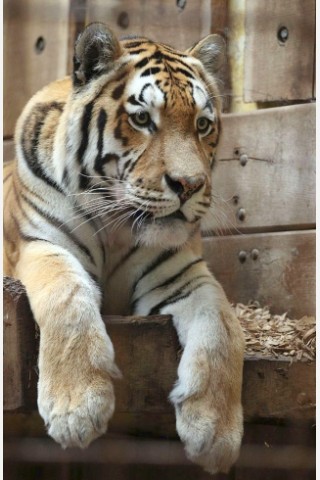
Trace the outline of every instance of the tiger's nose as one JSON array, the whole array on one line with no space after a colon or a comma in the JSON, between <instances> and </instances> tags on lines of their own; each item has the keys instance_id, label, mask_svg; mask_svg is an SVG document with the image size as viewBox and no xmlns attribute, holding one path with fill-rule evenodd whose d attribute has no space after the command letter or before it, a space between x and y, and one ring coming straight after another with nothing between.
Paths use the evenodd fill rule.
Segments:
<instances>
[{"instance_id":1,"label":"tiger's nose","mask_svg":"<svg viewBox=\"0 0 320 480\"><path fill-rule=\"evenodd\" d=\"M184 202L187 200L198 191L200 190L205 183L206 178L204 174L200 174L196 176L177 177L173 177L166 174L165 177L166 182L170 189L176 194L177 194L181 201Z\"/></svg>"}]
</instances>

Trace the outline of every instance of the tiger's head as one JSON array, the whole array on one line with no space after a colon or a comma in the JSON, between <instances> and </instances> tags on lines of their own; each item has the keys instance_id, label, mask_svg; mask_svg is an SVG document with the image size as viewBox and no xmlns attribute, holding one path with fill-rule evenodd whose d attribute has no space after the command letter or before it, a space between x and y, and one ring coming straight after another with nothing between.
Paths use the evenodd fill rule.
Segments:
<instances>
[{"instance_id":1,"label":"tiger's head","mask_svg":"<svg viewBox=\"0 0 320 480\"><path fill-rule=\"evenodd\" d=\"M181 52L161 43L138 37L131 37L118 41L114 35L103 23L93 23L86 28L76 42L74 59L73 88L68 107L66 148L69 153L73 151L79 171L78 186L83 192L97 195L80 196L84 207L92 213L100 213L106 225L111 228L125 224L131 228L138 242L147 245L161 245L170 248L184 244L199 225L200 220L207 212L211 203L211 173L220 132L220 99L215 78L215 74L224 57L224 41L219 35L210 35L185 52Z\"/></svg>"}]
</instances>

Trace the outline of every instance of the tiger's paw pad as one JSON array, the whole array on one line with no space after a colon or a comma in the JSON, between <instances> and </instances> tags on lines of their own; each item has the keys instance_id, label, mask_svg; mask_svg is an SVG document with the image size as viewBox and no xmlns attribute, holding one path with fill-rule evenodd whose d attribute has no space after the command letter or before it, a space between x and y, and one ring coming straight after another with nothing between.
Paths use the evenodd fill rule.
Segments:
<instances>
[{"instance_id":1,"label":"tiger's paw pad","mask_svg":"<svg viewBox=\"0 0 320 480\"><path fill-rule=\"evenodd\" d=\"M213 474L219 472L227 473L238 457L243 433L242 414L242 410L241 405L228 409L228 413L226 416L226 406L215 407L212 397L208 394L190 396L190 392L186 391L183 395L181 384L174 389L170 396L171 401L174 403L176 414L176 427L181 440L184 443L186 455L190 460L204 468L208 472Z\"/></svg>"},{"instance_id":2,"label":"tiger's paw pad","mask_svg":"<svg viewBox=\"0 0 320 480\"><path fill-rule=\"evenodd\" d=\"M56 396L54 398L47 396L39 389L39 394L38 405L40 414L44 420L47 428L48 434L58 443L64 448L73 447L85 448L94 440L106 432L109 420L114 411L115 400L111 380L105 384L103 389L96 390L92 387L88 387L81 395L70 392L68 395L64 392L60 397Z\"/></svg>"}]
</instances>

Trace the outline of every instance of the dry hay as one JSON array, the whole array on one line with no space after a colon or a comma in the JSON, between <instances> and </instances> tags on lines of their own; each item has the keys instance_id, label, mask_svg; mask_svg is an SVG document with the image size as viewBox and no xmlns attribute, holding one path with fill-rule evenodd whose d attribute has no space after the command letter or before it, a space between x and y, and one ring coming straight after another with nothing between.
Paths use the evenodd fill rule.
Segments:
<instances>
[{"instance_id":1,"label":"dry hay","mask_svg":"<svg viewBox=\"0 0 320 480\"><path fill-rule=\"evenodd\" d=\"M256 301L248 305L238 304L234 306L235 313L240 321L245 335L246 343L246 356L261 356L274 357L278 359L285 358L304 361L314 361L316 353L316 321L314 317L305 316L300 319L291 319L287 317L287 313L280 315L271 314L268 307L261 307Z\"/></svg>"}]
</instances>

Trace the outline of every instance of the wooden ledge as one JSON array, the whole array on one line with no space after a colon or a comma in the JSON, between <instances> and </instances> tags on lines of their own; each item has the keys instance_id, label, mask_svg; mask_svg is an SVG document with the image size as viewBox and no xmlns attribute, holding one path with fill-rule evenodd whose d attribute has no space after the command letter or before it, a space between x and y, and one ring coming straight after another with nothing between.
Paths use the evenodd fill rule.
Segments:
<instances>
[{"instance_id":1,"label":"wooden ledge","mask_svg":"<svg viewBox=\"0 0 320 480\"><path fill-rule=\"evenodd\" d=\"M170 316L153 316L151 317L104 317L108 332L114 344L117 363L123 374L123 379L115 381L116 401L116 412L110 424L110 431L131 434L143 434L176 437L173 407L168 400L168 395L176 379L176 372L181 350ZM315 419L315 363L292 362L268 357L254 358L246 358L244 369L243 396L244 415L247 422L289 420L309 422ZM21 284L11 279L5 279L4 288L4 412L30 412L36 409L37 353L39 335L31 313L27 297Z\"/></svg>"}]
</instances>

